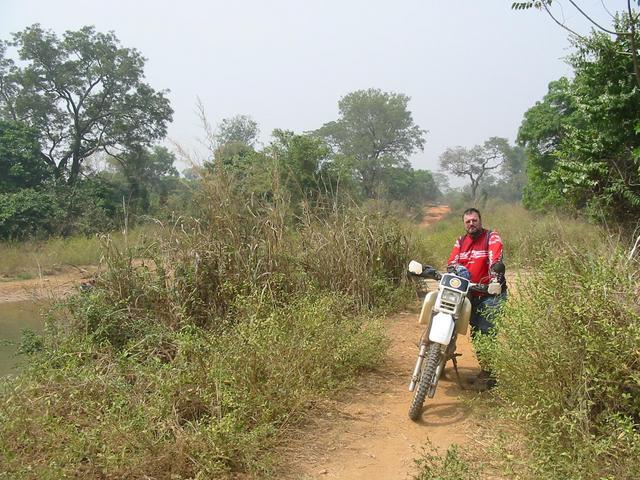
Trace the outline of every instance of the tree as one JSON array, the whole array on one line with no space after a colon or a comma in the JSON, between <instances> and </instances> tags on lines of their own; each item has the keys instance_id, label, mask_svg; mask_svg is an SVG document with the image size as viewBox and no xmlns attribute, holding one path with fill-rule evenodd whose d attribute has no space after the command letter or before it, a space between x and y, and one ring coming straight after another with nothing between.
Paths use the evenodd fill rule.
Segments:
<instances>
[{"instance_id":1,"label":"tree","mask_svg":"<svg viewBox=\"0 0 640 480\"><path fill-rule=\"evenodd\" d=\"M258 124L249 115L237 115L233 117L223 119L219 125L215 136L218 143L221 146L237 143L253 148L258 139L259 131Z\"/></svg>"},{"instance_id":2,"label":"tree","mask_svg":"<svg viewBox=\"0 0 640 480\"><path fill-rule=\"evenodd\" d=\"M591 36L576 43L576 52L568 58L574 70L574 81L563 81L562 89L553 92L562 102L552 104L552 90L543 101L528 111L518 136L530 155L529 179L534 181L531 190L535 193L552 191L556 194L525 197L533 207L544 208L540 200L557 200L556 205L568 204L572 207L600 217L620 221L635 220L640 212L640 126L637 113L640 109L640 90L635 81L633 60L628 53L631 39L624 35L614 39L602 32L594 32ZM631 20L627 15L616 19L614 26L616 30L629 29L623 25ZM549 145L539 156L541 145Z\"/></svg>"},{"instance_id":3,"label":"tree","mask_svg":"<svg viewBox=\"0 0 640 480\"><path fill-rule=\"evenodd\" d=\"M76 31L67 31L61 38L35 24L13 35L13 42L3 42L0 51L0 118L23 122L39 132L42 161L54 168L59 179L65 179L71 185L77 181L83 160L101 150L118 157L132 148L148 145L164 137L173 112L163 91L156 91L143 81L144 59L137 50L122 47L113 33L99 33L89 26ZM7 47L16 47L20 64L6 57Z\"/></svg>"},{"instance_id":4,"label":"tree","mask_svg":"<svg viewBox=\"0 0 640 480\"><path fill-rule=\"evenodd\" d=\"M40 146L38 142L37 131L19 122L0 120L0 193L14 192L20 189L37 187L53 176L53 169L43 162L40 156Z\"/></svg>"},{"instance_id":5,"label":"tree","mask_svg":"<svg viewBox=\"0 0 640 480\"><path fill-rule=\"evenodd\" d=\"M448 148L440 157L440 165L442 169L456 176L463 177L468 177L470 182L472 201L475 203L477 199L478 188L481 182L489 172L498 168L504 163L510 153L510 147L506 139L497 137L492 137L481 146L477 145L470 149L460 146L453 148Z\"/></svg>"},{"instance_id":6,"label":"tree","mask_svg":"<svg viewBox=\"0 0 640 480\"><path fill-rule=\"evenodd\" d=\"M161 204L165 202L168 194L167 178L178 178L178 173L174 166L175 155L165 147L155 146L151 150L144 148L137 148L120 157L113 157L113 161L117 167L117 170L125 177L128 187L129 203L134 213L145 213L149 211L151 191L157 193Z\"/></svg>"},{"instance_id":7,"label":"tree","mask_svg":"<svg viewBox=\"0 0 640 480\"><path fill-rule=\"evenodd\" d=\"M566 136L569 125L579 126L581 122L576 100L571 91L571 83L567 78L563 77L550 83L548 87L548 92L545 96L526 112L517 136L517 143L525 148L527 158L526 169L527 182L523 194L523 203L526 208L537 210L543 210L561 205L565 202L561 194L561 187L550 176L557 163L557 152Z\"/></svg>"},{"instance_id":8,"label":"tree","mask_svg":"<svg viewBox=\"0 0 640 480\"><path fill-rule=\"evenodd\" d=\"M272 132L274 138L266 152L270 156L275 160L280 172L280 178L291 194L294 201L304 198L316 198L324 187L320 174L321 165L326 162L330 153L330 149L321 138L310 135L302 135L286 130L277 129Z\"/></svg>"},{"instance_id":9,"label":"tree","mask_svg":"<svg viewBox=\"0 0 640 480\"><path fill-rule=\"evenodd\" d=\"M441 193L436 184L434 177L431 172L426 170L414 169L410 167L396 167L391 169L387 173L387 179L385 183L388 187L388 199L405 203L409 207L422 211L425 203L433 201L440 197Z\"/></svg>"},{"instance_id":10,"label":"tree","mask_svg":"<svg viewBox=\"0 0 640 480\"><path fill-rule=\"evenodd\" d=\"M336 153L353 158L354 162L354 173L361 184L366 198L373 198L377 195L386 169L408 165L408 156L424 147L426 131L415 125L411 113L407 108L410 99L407 95L386 92L376 89L354 91L339 100L340 119L327 123L317 130L316 134L323 138L332 146Z\"/></svg>"}]
</instances>

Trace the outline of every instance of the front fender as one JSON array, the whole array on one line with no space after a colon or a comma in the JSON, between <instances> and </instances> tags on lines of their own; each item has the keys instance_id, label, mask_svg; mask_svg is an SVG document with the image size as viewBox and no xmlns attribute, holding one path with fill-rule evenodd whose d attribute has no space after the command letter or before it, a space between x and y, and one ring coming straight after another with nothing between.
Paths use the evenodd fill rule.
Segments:
<instances>
[{"instance_id":1,"label":"front fender","mask_svg":"<svg viewBox=\"0 0 640 480\"><path fill-rule=\"evenodd\" d=\"M429 332L429 340L433 342L445 345L449 344L453 333L455 324L452 316L448 313L438 312L431 318L431 326Z\"/></svg>"}]
</instances>

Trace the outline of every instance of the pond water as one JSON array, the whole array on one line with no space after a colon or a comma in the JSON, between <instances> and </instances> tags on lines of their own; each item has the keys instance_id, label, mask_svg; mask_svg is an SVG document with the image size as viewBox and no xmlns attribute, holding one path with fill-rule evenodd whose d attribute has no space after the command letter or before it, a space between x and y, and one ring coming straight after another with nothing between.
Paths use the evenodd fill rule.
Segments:
<instances>
[{"instance_id":1,"label":"pond water","mask_svg":"<svg viewBox=\"0 0 640 480\"><path fill-rule=\"evenodd\" d=\"M44 320L40 312L44 304L31 301L20 301L18 302L10 302L0 303L0 376L17 372L17 368L24 362L24 356L15 355L22 336L23 329L30 329L37 333L42 333L44 325Z\"/></svg>"}]
</instances>

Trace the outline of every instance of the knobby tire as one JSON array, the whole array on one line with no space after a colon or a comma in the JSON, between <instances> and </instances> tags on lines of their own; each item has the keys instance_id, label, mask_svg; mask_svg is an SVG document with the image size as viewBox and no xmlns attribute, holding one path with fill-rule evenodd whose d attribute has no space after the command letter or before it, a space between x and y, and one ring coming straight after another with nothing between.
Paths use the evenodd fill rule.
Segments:
<instances>
[{"instance_id":1,"label":"knobby tire","mask_svg":"<svg viewBox=\"0 0 640 480\"><path fill-rule=\"evenodd\" d=\"M430 343L426 365L422 370L419 382L414 393L414 396L409 411L409 418L415 422L420 417L426 395L432 384L438 380L434 378L441 358L441 345L437 343Z\"/></svg>"}]
</instances>

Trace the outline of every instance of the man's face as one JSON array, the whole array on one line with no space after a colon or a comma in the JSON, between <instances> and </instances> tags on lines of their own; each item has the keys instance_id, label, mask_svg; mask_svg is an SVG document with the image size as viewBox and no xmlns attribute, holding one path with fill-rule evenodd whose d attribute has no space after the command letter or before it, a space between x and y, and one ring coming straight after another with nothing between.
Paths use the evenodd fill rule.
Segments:
<instances>
[{"instance_id":1,"label":"man's face","mask_svg":"<svg viewBox=\"0 0 640 480\"><path fill-rule=\"evenodd\" d=\"M464 215L463 219L464 225L466 231L468 235L474 236L478 234L482 229L481 220L477 213L471 212L471 213Z\"/></svg>"}]
</instances>

